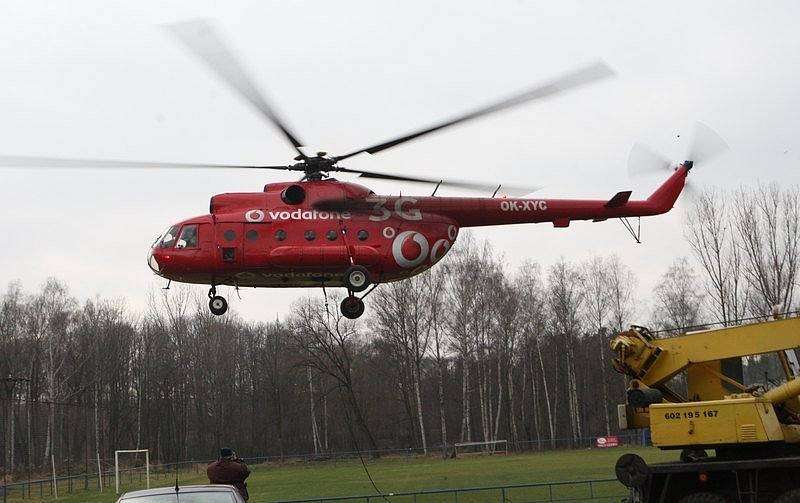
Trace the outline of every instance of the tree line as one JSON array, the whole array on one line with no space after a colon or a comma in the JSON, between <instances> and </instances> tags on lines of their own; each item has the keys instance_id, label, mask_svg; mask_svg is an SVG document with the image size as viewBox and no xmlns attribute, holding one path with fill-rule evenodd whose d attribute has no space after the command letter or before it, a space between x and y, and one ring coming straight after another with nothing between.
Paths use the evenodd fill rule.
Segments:
<instances>
[{"instance_id":1,"label":"tree line","mask_svg":"<svg viewBox=\"0 0 800 503\"><path fill-rule=\"evenodd\" d=\"M284 319L268 323L246 321L232 313L220 318L208 313L204 300L187 286L153 294L147 312L132 313L122 301L97 298L78 302L58 279L49 279L37 292L25 292L17 282L10 282L0 304L0 422L5 470L47 466L52 458L78 460L112 457L114 449L149 448L152 459L164 462L211 458L220 446L233 446L245 457L413 447L424 452L443 452L455 442L507 440L516 448L545 448L617 432L615 404L624 402L625 379L611 370L608 339L634 322L660 330L716 323L729 326L749 317L767 318L773 310L797 310L800 198L798 188L769 185L729 192L705 191L690 211L685 233L692 255L674 259L645 300L638 295L636 272L614 256L598 256L580 263L564 258L546 267L530 260L512 271L490 244L464 233L455 249L432 270L401 282L382 285L367 298L370 309L364 320L352 321L340 317L337 298L301 297ZM779 377L768 358L749 358L744 364L747 380Z\"/></svg>"}]
</instances>

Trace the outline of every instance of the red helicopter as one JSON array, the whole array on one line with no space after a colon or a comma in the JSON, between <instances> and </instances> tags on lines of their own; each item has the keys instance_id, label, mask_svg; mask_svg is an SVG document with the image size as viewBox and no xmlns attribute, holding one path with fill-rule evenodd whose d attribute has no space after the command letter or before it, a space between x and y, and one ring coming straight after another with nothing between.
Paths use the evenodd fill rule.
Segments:
<instances>
[{"instance_id":1,"label":"red helicopter","mask_svg":"<svg viewBox=\"0 0 800 503\"><path fill-rule=\"evenodd\" d=\"M1 165L19 167L118 167L242 168L297 171L303 173L301 180L268 184L262 192L216 194L211 199L209 213L171 225L153 244L147 262L155 273L171 281L209 285L209 308L214 315L223 315L228 309L227 301L217 294L216 286L255 287L345 287L349 294L340 304L342 315L353 320L364 313L363 297L355 295L383 283L401 280L423 272L442 258L455 243L461 228L480 226L548 222L557 227L567 227L574 220L600 220L657 215L671 210L694 163L688 160L675 167L672 175L646 200L630 200L631 191L620 192L606 200L538 199L495 196L499 193L514 195L529 194L535 189L396 175L351 169L339 165L344 160L364 152L373 154L445 128L533 100L540 100L614 74L602 63L588 66L496 103L388 141L333 157L322 151L310 156L302 150L303 144L257 90L241 66L206 22L195 21L170 25L169 30L282 133L297 152L294 165L273 166L209 165L7 156L0 158ZM354 173L366 178L430 183L436 186L430 196L382 196L359 184L339 181L329 176L335 172ZM491 197L436 197L436 191L443 185L494 192Z\"/></svg>"}]
</instances>

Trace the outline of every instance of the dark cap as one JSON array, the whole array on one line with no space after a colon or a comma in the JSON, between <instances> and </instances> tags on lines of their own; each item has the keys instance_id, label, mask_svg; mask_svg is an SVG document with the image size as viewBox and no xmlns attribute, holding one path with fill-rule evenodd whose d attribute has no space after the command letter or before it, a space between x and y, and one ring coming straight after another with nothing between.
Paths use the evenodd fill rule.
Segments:
<instances>
[{"instance_id":1,"label":"dark cap","mask_svg":"<svg viewBox=\"0 0 800 503\"><path fill-rule=\"evenodd\" d=\"M224 447L220 449L220 457L228 457L233 455L233 451L232 449L227 447Z\"/></svg>"}]
</instances>

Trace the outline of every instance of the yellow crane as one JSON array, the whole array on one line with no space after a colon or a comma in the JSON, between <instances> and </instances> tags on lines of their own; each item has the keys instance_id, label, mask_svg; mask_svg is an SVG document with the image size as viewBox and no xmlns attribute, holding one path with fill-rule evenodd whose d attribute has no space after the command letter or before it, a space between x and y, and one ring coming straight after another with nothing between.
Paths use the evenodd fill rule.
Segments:
<instances>
[{"instance_id":1,"label":"yellow crane","mask_svg":"<svg viewBox=\"0 0 800 503\"><path fill-rule=\"evenodd\" d=\"M682 450L681 462L647 466L639 456L628 454L621 457L616 468L618 479L632 489L632 502L722 503L731 501L759 503L767 502L800 503L800 436L800 370L795 348L800 348L800 318L795 317L745 325L688 333L673 337L658 338L646 328L635 326L611 339L611 348L615 354L613 368L628 377L627 403L618 406L620 429L650 428L653 444L659 448ZM769 354L776 353L783 369L785 383L767 390L767 383L748 386L721 371L725 360ZM716 457L707 456L705 449L715 449Z\"/></svg>"}]
</instances>

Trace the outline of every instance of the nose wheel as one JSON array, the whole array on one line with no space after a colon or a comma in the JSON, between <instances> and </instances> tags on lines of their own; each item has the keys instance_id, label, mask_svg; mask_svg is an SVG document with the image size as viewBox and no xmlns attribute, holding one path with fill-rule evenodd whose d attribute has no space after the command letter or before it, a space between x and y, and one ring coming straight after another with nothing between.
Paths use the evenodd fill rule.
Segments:
<instances>
[{"instance_id":1,"label":"nose wheel","mask_svg":"<svg viewBox=\"0 0 800 503\"><path fill-rule=\"evenodd\" d=\"M340 310L343 316L349 319L357 319L365 312L365 306L363 300L352 294L343 299L340 305Z\"/></svg>"},{"instance_id":2,"label":"nose wheel","mask_svg":"<svg viewBox=\"0 0 800 503\"><path fill-rule=\"evenodd\" d=\"M228 309L228 304L225 298L221 296L216 295L216 289L213 285L208 293L209 299L209 309L213 315L220 316L226 313Z\"/></svg>"}]
</instances>

